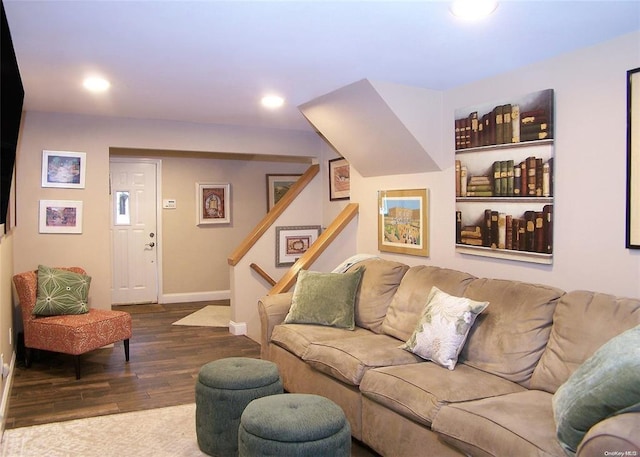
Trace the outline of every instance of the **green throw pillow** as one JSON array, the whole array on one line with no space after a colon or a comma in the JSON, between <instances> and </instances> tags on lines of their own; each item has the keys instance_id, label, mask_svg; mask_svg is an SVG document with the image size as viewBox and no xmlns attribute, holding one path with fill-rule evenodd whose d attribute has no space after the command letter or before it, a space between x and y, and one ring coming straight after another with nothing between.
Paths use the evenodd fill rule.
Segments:
<instances>
[{"instance_id":1,"label":"green throw pillow","mask_svg":"<svg viewBox=\"0 0 640 457\"><path fill-rule=\"evenodd\" d=\"M574 455L581 441L590 428L606 418L621 413L640 410L640 326L636 326L611 339L597 350L593 355L582 364L556 392L553 397L553 408L557 429L557 437L568 455Z\"/></svg>"},{"instance_id":2,"label":"green throw pillow","mask_svg":"<svg viewBox=\"0 0 640 457\"><path fill-rule=\"evenodd\" d=\"M355 302L363 272L360 268L354 272L344 273L324 273L301 270L298 274L297 281L293 295L291 308L285 319L284 323L296 323L313 324L345 328L353 330L355 326Z\"/></svg>"},{"instance_id":3,"label":"green throw pillow","mask_svg":"<svg viewBox=\"0 0 640 457\"><path fill-rule=\"evenodd\" d=\"M82 314L89 312L88 303L88 294L91 280L90 276L80 274L62 269L51 268L40 265L38 268L38 285L36 303L33 311L33 315L48 316L70 314Z\"/></svg>"},{"instance_id":4,"label":"green throw pillow","mask_svg":"<svg viewBox=\"0 0 640 457\"><path fill-rule=\"evenodd\" d=\"M467 336L477 316L488 306L490 302L479 302L467 298L452 296L433 286L427 299L426 305L412 335L406 343L400 347L450 370L454 369L460 352L465 344Z\"/></svg>"}]
</instances>

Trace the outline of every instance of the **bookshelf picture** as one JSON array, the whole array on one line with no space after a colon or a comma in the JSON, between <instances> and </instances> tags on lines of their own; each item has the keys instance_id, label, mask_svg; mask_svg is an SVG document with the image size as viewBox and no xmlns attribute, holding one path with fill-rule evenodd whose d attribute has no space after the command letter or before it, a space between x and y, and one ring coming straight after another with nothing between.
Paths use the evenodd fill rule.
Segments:
<instances>
[{"instance_id":1,"label":"bookshelf picture","mask_svg":"<svg viewBox=\"0 0 640 457\"><path fill-rule=\"evenodd\" d=\"M516 99L467 107L455 111L456 251L465 254L545 264L551 264L553 256L554 146L553 116L554 112L554 94L551 88L522 96Z\"/></svg>"}]
</instances>

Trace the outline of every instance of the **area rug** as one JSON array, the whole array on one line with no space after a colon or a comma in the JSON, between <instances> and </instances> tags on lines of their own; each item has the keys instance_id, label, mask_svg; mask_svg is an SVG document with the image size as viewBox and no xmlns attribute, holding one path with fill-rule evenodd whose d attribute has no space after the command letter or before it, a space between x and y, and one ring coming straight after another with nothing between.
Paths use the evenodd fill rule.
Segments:
<instances>
[{"instance_id":1,"label":"area rug","mask_svg":"<svg viewBox=\"0 0 640 457\"><path fill-rule=\"evenodd\" d=\"M221 327L228 327L230 322L231 310L230 306L223 306L209 305L173 323L173 325L196 326Z\"/></svg>"},{"instance_id":2,"label":"area rug","mask_svg":"<svg viewBox=\"0 0 640 457\"><path fill-rule=\"evenodd\" d=\"M149 456L154 457L207 456L198 448L195 428L195 403L143 411L125 413L5 430L2 442L2 457L8 457L95 457Z\"/></svg>"}]
</instances>

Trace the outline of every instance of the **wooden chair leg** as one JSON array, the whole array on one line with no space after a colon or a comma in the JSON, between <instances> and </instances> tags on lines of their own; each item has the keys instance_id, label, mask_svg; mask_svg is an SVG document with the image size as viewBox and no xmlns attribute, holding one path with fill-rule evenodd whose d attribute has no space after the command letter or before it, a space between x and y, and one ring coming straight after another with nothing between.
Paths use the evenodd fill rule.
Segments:
<instances>
[{"instance_id":1,"label":"wooden chair leg","mask_svg":"<svg viewBox=\"0 0 640 457\"><path fill-rule=\"evenodd\" d=\"M30 348L25 347L25 359L24 357L25 366L26 368L30 368L32 359L32 349Z\"/></svg>"},{"instance_id":2,"label":"wooden chair leg","mask_svg":"<svg viewBox=\"0 0 640 457\"><path fill-rule=\"evenodd\" d=\"M80 357L79 355L75 355L74 358L75 369L76 375L76 380L79 380L81 376L80 375Z\"/></svg>"},{"instance_id":3,"label":"wooden chair leg","mask_svg":"<svg viewBox=\"0 0 640 457\"><path fill-rule=\"evenodd\" d=\"M123 342L125 354L125 358L128 363L130 357L129 346L129 339L125 339Z\"/></svg>"}]
</instances>

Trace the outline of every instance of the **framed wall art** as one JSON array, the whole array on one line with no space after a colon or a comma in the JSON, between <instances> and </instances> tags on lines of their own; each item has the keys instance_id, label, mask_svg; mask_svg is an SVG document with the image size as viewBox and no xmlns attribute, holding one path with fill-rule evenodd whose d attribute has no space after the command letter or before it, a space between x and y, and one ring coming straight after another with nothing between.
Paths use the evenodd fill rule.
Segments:
<instances>
[{"instance_id":1,"label":"framed wall art","mask_svg":"<svg viewBox=\"0 0 640 457\"><path fill-rule=\"evenodd\" d=\"M82 152L58 151L43 150L42 167L42 187L73 188L85 188L86 160L86 153Z\"/></svg>"},{"instance_id":2,"label":"framed wall art","mask_svg":"<svg viewBox=\"0 0 640 457\"><path fill-rule=\"evenodd\" d=\"M297 181L301 174L266 174L267 190L267 210L270 211L273 206L283 197L293 184Z\"/></svg>"},{"instance_id":3,"label":"framed wall art","mask_svg":"<svg viewBox=\"0 0 640 457\"><path fill-rule=\"evenodd\" d=\"M321 227L318 225L316 226L303 226L281 227L276 227L276 267L292 266L298 258L307 251L320 234Z\"/></svg>"},{"instance_id":4,"label":"framed wall art","mask_svg":"<svg viewBox=\"0 0 640 457\"><path fill-rule=\"evenodd\" d=\"M230 223L231 218L230 199L230 183L221 184L211 183L196 183L197 225L218 224L223 224Z\"/></svg>"},{"instance_id":5,"label":"framed wall art","mask_svg":"<svg viewBox=\"0 0 640 457\"><path fill-rule=\"evenodd\" d=\"M82 223L83 201L58 200L40 200L39 205L39 233L68 233L77 234L82 233Z\"/></svg>"},{"instance_id":6,"label":"framed wall art","mask_svg":"<svg viewBox=\"0 0 640 457\"><path fill-rule=\"evenodd\" d=\"M627 71L627 98L628 102L627 119L627 208L626 247L632 249L640 249L640 68Z\"/></svg>"},{"instance_id":7,"label":"framed wall art","mask_svg":"<svg viewBox=\"0 0 640 457\"><path fill-rule=\"evenodd\" d=\"M379 216L378 221L378 249L382 251L428 257L428 194L427 189L410 189L408 190L398 190L378 191Z\"/></svg>"},{"instance_id":8,"label":"framed wall art","mask_svg":"<svg viewBox=\"0 0 640 457\"><path fill-rule=\"evenodd\" d=\"M329 174L329 192L330 201L339 200L346 200L350 198L350 169L348 161L343 158L328 160Z\"/></svg>"}]
</instances>

